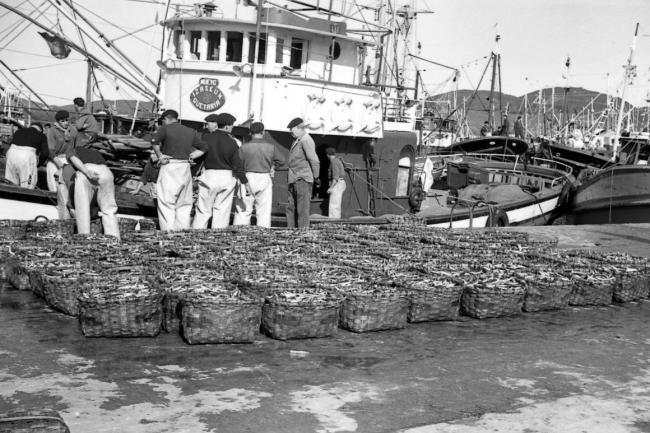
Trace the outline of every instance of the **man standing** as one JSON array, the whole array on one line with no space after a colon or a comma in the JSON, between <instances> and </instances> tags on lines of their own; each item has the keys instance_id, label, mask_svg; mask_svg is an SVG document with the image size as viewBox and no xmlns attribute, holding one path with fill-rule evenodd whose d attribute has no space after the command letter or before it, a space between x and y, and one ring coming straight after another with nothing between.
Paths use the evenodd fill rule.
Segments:
<instances>
[{"instance_id":1,"label":"man standing","mask_svg":"<svg viewBox=\"0 0 650 433\"><path fill-rule=\"evenodd\" d=\"M510 125L509 119L507 114L505 113L504 112L503 117L501 129L499 135L503 136L507 136L509 135Z\"/></svg>"},{"instance_id":2,"label":"man standing","mask_svg":"<svg viewBox=\"0 0 650 433\"><path fill-rule=\"evenodd\" d=\"M480 130L480 135L483 136L491 136L491 129L488 121L485 121L483 125Z\"/></svg>"},{"instance_id":3,"label":"man standing","mask_svg":"<svg viewBox=\"0 0 650 433\"><path fill-rule=\"evenodd\" d=\"M160 165L160 169L156 185L158 214L160 229L165 231L190 229L191 218L190 216L193 202L192 191L192 177L190 167L191 162L205 153L208 148L205 143L194 129L181 125L178 121L178 113L173 110L168 110L162 113L163 124L154 135L151 141Z\"/></svg>"},{"instance_id":4,"label":"man standing","mask_svg":"<svg viewBox=\"0 0 650 433\"><path fill-rule=\"evenodd\" d=\"M236 205L236 212L233 225L250 225L252 211L255 209L256 214L257 226L269 228L271 224L272 196L273 185L272 180L274 166L282 165L282 161L277 154L274 144L264 139L264 124L260 122L255 122L250 125L252 140L243 144L239 152L243 162L245 173L249 183L251 192L242 196L242 203Z\"/></svg>"},{"instance_id":5,"label":"man standing","mask_svg":"<svg viewBox=\"0 0 650 433\"><path fill-rule=\"evenodd\" d=\"M6 154L5 178L15 184L27 189L34 189L36 185L38 177L37 165L42 165L49 156L49 150L47 142L47 138L42 132L42 126L38 124L33 124L28 128L24 128L17 130L11 141L11 145Z\"/></svg>"},{"instance_id":6,"label":"man standing","mask_svg":"<svg viewBox=\"0 0 650 433\"><path fill-rule=\"evenodd\" d=\"M207 145L207 151L204 163L204 172L199 178L199 188L196 212L192 226L196 229L207 228L208 222L212 216L211 228L224 228L229 225L234 193L238 179L250 195L251 191L240 157L237 144L230 134L236 119L228 113L222 113L218 115L212 114L205 118L209 132L202 137Z\"/></svg>"},{"instance_id":7,"label":"man standing","mask_svg":"<svg viewBox=\"0 0 650 433\"><path fill-rule=\"evenodd\" d=\"M69 113L64 110L60 110L55 115L55 123L48 129L47 138L49 150L49 159L46 166L47 182L49 191L57 191L57 208L60 219L68 219L70 216L67 205L69 200L69 192L63 178L63 167L69 163L66 156L68 151L74 147L76 132L69 124Z\"/></svg>"},{"instance_id":8,"label":"man standing","mask_svg":"<svg viewBox=\"0 0 650 433\"><path fill-rule=\"evenodd\" d=\"M75 111L79 114L74 126L78 133L77 141L78 140L77 146L82 146L86 144L97 140L97 137L100 132L99 124L91 112L90 108L86 107L84 99L78 97L73 100Z\"/></svg>"},{"instance_id":9,"label":"man standing","mask_svg":"<svg viewBox=\"0 0 650 433\"><path fill-rule=\"evenodd\" d=\"M75 216L78 234L90 234L90 223L91 219L90 208L91 202L96 193L104 234L111 236L120 237L118 221L116 216L117 208L114 189L114 177L101 153L95 149L83 147L69 149L67 155L68 161L76 171L71 189L73 193Z\"/></svg>"},{"instance_id":10,"label":"man standing","mask_svg":"<svg viewBox=\"0 0 650 433\"><path fill-rule=\"evenodd\" d=\"M288 188L289 192L288 203L286 210L287 224L288 228L309 228L309 221L310 203L313 183L319 186L320 163L315 150L315 143L306 130L305 124L301 118L294 118L287 126L295 140L290 149L287 163L288 167Z\"/></svg>"},{"instance_id":11,"label":"man standing","mask_svg":"<svg viewBox=\"0 0 650 433\"><path fill-rule=\"evenodd\" d=\"M334 148L330 147L326 149L326 154L330 162L329 173L330 185L327 191L329 195L329 209L328 214L329 218L341 219L341 206L343 193L346 189L345 174L344 166L341 160L336 156L336 152Z\"/></svg>"},{"instance_id":12,"label":"man standing","mask_svg":"<svg viewBox=\"0 0 650 433\"><path fill-rule=\"evenodd\" d=\"M514 133L516 138L525 139L525 129L522 121L522 117L523 116L519 115L516 120L514 124Z\"/></svg>"}]
</instances>

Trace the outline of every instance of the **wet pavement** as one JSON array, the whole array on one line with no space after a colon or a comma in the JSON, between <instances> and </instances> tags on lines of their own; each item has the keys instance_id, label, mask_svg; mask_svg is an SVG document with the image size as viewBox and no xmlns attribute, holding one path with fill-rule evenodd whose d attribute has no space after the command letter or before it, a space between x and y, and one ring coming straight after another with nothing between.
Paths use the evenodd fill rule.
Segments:
<instances>
[{"instance_id":1,"label":"wet pavement","mask_svg":"<svg viewBox=\"0 0 650 433\"><path fill-rule=\"evenodd\" d=\"M164 334L150 339L84 339L74 319L52 311L31 294L1 287L0 300L0 412L18 408L51 408L59 411L74 432L395 432L650 432L650 301L595 308L579 308L481 321L463 317L460 321L409 325L406 330L361 334L340 331L336 338L279 342L260 335L255 344L189 346L177 335ZM555 235L563 246L625 250L650 256L649 225L641 226L547 227L531 230L535 236Z\"/></svg>"}]
</instances>

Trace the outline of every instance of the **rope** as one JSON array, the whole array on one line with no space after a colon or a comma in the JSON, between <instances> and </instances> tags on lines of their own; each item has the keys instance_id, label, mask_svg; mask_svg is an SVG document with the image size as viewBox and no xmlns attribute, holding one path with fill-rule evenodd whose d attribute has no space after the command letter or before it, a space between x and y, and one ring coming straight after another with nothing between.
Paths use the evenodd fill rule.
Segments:
<instances>
[{"instance_id":1,"label":"rope","mask_svg":"<svg viewBox=\"0 0 650 433\"><path fill-rule=\"evenodd\" d=\"M379 193L384 197L388 199L389 203L390 202L399 208L406 213L408 213L408 210L394 201L382 191L366 181L366 180L359 176L352 170L348 172L353 176L357 177L364 183L375 191Z\"/></svg>"}]
</instances>

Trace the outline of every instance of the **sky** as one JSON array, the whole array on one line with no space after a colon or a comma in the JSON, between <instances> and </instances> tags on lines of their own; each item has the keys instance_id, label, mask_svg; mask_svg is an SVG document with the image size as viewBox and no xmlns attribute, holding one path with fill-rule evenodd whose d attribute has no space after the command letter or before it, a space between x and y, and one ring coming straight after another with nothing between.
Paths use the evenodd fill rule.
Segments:
<instances>
[{"instance_id":1,"label":"sky","mask_svg":"<svg viewBox=\"0 0 650 433\"><path fill-rule=\"evenodd\" d=\"M518 96L545 87L567 85L615 94L622 84L623 65L627 60L636 22L641 23L634 62L637 66L637 76L628 91L627 100L637 105L646 105L650 89L650 0L413 0L417 10L431 10L434 14L420 14L415 25L415 38L421 45L420 55L425 58L462 69L458 87L462 89L475 88L491 51L495 49L495 34L500 33L502 87L504 92ZM54 59L33 25L20 35L13 25L25 21L0 6L0 58L19 74L47 102L54 105L66 105L73 97L85 94L86 67L82 57L74 52L65 60ZM153 23L164 16L164 6L160 0L74 0L80 11L111 39L148 26L152 27L135 34L139 39L128 37L116 40L115 44L144 68L145 72L156 79L158 74L156 63L161 39L161 28ZM54 0L0 0L25 12L36 10L45 14L38 19L48 26L58 28L57 21L67 36L78 42L75 28L48 3ZM427 88L432 94L453 89L449 70L419 61ZM139 95L108 76L99 73L100 85L105 98L137 99ZM12 88L21 85L0 66L0 85ZM101 53L99 46L86 37L91 52ZM333 0L349 9L355 0ZM572 60L567 78L565 64L568 55ZM480 88L489 89L489 76ZM192 5L193 1L171 1ZM365 5L373 0L359 0ZM392 0L402 4L406 0ZM218 5L225 0L215 0Z\"/></svg>"}]
</instances>

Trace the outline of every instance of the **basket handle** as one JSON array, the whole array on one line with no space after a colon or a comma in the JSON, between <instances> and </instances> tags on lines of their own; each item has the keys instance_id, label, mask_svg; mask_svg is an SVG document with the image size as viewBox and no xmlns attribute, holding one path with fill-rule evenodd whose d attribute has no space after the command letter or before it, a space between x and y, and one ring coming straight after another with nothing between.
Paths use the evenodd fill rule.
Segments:
<instances>
[{"instance_id":1,"label":"basket handle","mask_svg":"<svg viewBox=\"0 0 650 433\"><path fill-rule=\"evenodd\" d=\"M45 221L49 221L49 217L48 219L47 217L43 215L39 215L34 218L33 222L37 222L40 220L38 219L43 219Z\"/></svg>"}]
</instances>

